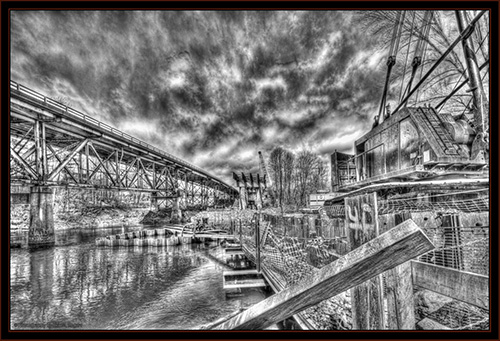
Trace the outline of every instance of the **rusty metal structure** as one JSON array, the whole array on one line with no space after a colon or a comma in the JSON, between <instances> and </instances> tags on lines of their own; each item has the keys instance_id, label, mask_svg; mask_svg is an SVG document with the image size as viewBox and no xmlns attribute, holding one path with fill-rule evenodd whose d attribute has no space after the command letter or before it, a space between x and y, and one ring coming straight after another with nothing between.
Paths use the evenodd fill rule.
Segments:
<instances>
[{"instance_id":1,"label":"rusty metal structure","mask_svg":"<svg viewBox=\"0 0 500 341\"><path fill-rule=\"evenodd\" d=\"M93 118L45 96L11 80L10 87L10 174L11 187L20 186L30 186L31 219L30 230L30 241L34 244L53 243L52 208L50 198L53 186L106 189L112 191L135 191L151 193L152 206L156 208L191 209L204 209L217 206L231 206L238 192L234 187L202 169Z\"/></svg>"},{"instance_id":2,"label":"rusty metal structure","mask_svg":"<svg viewBox=\"0 0 500 341\"><path fill-rule=\"evenodd\" d=\"M482 85L480 71L484 66L479 67L469 38L477 22L486 11L481 12L468 24L463 11L455 11L460 35L412 88L416 68L422 63L422 41L417 44L411 77L397 107L392 113L384 108L387 91L387 78L379 111L371 130L354 142L354 155L336 152L331 155L332 198L327 200L321 209L334 225L343 228L339 240L347 244L353 250L404 221L412 220L418 224L435 246L435 250L425 254L414 261L415 265L405 265L373 279L371 285L352 288L353 329L413 329L417 326L422 329L487 329L489 322L488 308L489 228L489 102ZM409 106L408 101L458 43L462 44L473 106L466 113L439 113L439 108L466 83L465 81L436 106ZM426 289L454 300L447 306L423 316L414 309L413 287ZM443 292L443 282L449 283L458 277L461 284L470 275L470 285L457 287ZM385 316L382 312L383 300L390 307L394 296L398 303L395 308L390 308ZM388 75L395 60L395 55L391 48ZM365 300L372 300L368 306L379 307L368 314ZM480 303L475 296L476 292L482 292ZM432 13L426 13L426 18L432 18ZM424 20L428 31L429 21ZM449 319L441 318L446 313ZM339 254L342 248L335 248ZM395 289L387 289L391 284Z\"/></svg>"},{"instance_id":3,"label":"rusty metal structure","mask_svg":"<svg viewBox=\"0 0 500 341\"><path fill-rule=\"evenodd\" d=\"M441 57L428 71L415 86L408 91L406 96L392 113L378 113L373 129L355 141L355 156L337 152L331 155L332 176L332 191L345 193L378 183L397 181L440 180L452 177L473 178L489 178L489 131L488 117L489 103L482 86L478 64L470 47L469 39L475 24L484 13L479 14L467 26L462 11L457 11L457 20L461 34ZM436 109L443 104L441 103L435 108L429 106L419 107L407 107L408 98L413 95L437 66L444 58L461 41L465 55L473 103L472 110L466 115L439 114ZM421 47L415 53L420 53Z\"/></svg>"},{"instance_id":4,"label":"rusty metal structure","mask_svg":"<svg viewBox=\"0 0 500 341\"><path fill-rule=\"evenodd\" d=\"M260 174L252 175L254 174L249 173L246 176L242 171L241 176L233 172L233 178L236 182L237 187L239 190L239 209L261 209L263 206L267 198L267 184L266 182L267 178L265 174L262 178Z\"/></svg>"}]
</instances>

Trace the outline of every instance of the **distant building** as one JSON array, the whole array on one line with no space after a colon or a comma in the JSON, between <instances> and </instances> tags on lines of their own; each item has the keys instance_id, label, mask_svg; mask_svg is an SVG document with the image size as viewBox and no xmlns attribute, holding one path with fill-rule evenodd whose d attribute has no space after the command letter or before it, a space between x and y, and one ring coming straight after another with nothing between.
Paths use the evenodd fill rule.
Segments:
<instances>
[{"instance_id":1,"label":"distant building","mask_svg":"<svg viewBox=\"0 0 500 341\"><path fill-rule=\"evenodd\" d=\"M315 193L311 194L310 193L309 208L317 208L323 205L325 201L339 195L338 193L330 193L326 191L322 191L320 190Z\"/></svg>"}]
</instances>

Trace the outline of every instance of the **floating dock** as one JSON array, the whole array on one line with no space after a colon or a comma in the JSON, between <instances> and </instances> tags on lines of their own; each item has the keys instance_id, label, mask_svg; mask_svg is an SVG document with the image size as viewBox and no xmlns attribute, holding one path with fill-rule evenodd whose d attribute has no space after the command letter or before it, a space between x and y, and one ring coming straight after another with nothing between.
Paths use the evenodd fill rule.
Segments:
<instances>
[{"instance_id":1,"label":"floating dock","mask_svg":"<svg viewBox=\"0 0 500 341\"><path fill-rule=\"evenodd\" d=\"M244 270L223 271L223 289L226 290L233 289L256 288L260 288L268 286L266 282L261 273L254 269Z\"/></svg>"}]
</instances>

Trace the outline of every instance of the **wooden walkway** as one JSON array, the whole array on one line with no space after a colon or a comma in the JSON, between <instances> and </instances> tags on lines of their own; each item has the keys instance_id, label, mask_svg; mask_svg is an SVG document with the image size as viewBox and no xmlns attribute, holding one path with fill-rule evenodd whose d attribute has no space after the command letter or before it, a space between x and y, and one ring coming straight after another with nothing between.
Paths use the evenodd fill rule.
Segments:
<instances>
[{"instance_id":1,"label":"wooden walkway","mask_svg":"<svg viewBox=\"0 0 500 341\"><path fill-rule=\"evenodd\" d=\"M262 273L264 278L269 285L276 294L282 291L286 288L286 282L279 274L272 270L264 263L261 266ZM318 329L314 321L307 317L304 312L299 312L291 317L295 320L302 330L316 330ZM242 249L246 257L253 262L255 262L255 249L251 248L247 245L243 245Z\"/></svg>"},{"instance_id":2,"label":"wooden walkway","mask_svg":"<svg viewBox=\"0 0 500 341\"><path fill-rule=\"evenodd\" d=\"M226 290L232 289L255 288L260 288L268 286L264 278L262 278L262 274L258 272L254 268L249 270L243 270L223 271L223 289Z\"/></svg>"},{"instance_id":3,"label":"wooden walkway","mask_svg":"<svg viewBox=\"0 0 500 341\"><path fill-rule=\"evenodd\" d=\"M393 268L433 249L434 245L411 219L400 224L389 231L364 244L332 263L327 265L300 283L291 286L265 300L258 303L236 316L214 328L221 330L261 330L273 324L284 320L331 297L335 296L366 281L383 272Z\"/></svg>"}]
</instances>

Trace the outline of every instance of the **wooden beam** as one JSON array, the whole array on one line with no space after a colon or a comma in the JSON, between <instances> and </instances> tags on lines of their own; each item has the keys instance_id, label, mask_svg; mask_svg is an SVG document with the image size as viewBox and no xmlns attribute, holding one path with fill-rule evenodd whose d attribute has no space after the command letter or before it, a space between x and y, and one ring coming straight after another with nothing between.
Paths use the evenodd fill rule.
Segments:
<instances>
[{"instance_id":1,"label":"wooden beam","mask_svg":"<svg viewBox=\"0 0 500 341\"><path fill-rule=\"evenodd\" d=\"M489 309L489 277L482 275L466 272L418 261L412 261L413 284L417 286L476 306L485 309Z\"/></svg>"},{"instance_id":2,"label":"wooden beam","mask_svg":"<svg viewBox=\"0 0 500 341\"><path fill-rule=\"evenodd\" d=\"M271 230L270 224L271 226L271 222L269 221L264 229L262 236L262 238L260 244L263 246L265 246L266 241L269 234L270 228Z\"/></svg>"},{"instance_id":3,"label":"wooden beam","mask_svg":"<svg viewBox=\"0 0 500 341\"><path fill-rule=\"evenodd\" d=\"M439 323L429 318L425 318L419 322L418 325L418 326L424 330L450 330L452 329Z\"/></svg>"},{"instance_id":4,"label":"wooden beam","mask_svg":"<svg viewBox=\"0 0 500 341\"><path fill-rule=\"evenodd\" d=\"M345 210L348 242L350 246L350 250L354 250L369 241L375 238L379 235L377 199L376 192L368 194L345 198ZM351 301L353 321L353 329L358 330L380 330L385 328L384 317L382 279L380 275L351 289Z\"/></svg>"},{"instance_id":5,"label":"wooden beam","mask_svg":"<svg viewBox=\"0 0 500 341\"><path fill-rule=\"evenodd\" d=\"M301 282L286 289L251 307L244 312L215 328L225 330L231 329L248 330L263 329L275 323L282 321L303 310L329 298L335 296L380 274L381 273L433 249L434 247L427 237L412 220L408 220L389 231L366 243L337 260L325 266Z\"/></svg>"},{"instance_id":6,"label":"wooden beam","mask_svg":"<svg viewBox=\"0 0 500 341\"><path fill-rule=\"evenodd\" d=\"M385 275L387 307L387 326L389 330L415 330L415 314L413 290L411 262L406 262L386 272ZM382 232L389 230L406 219L405 214L393 214L387 216L386 224L381 229Z\"/></svg>"}]
</instances>

